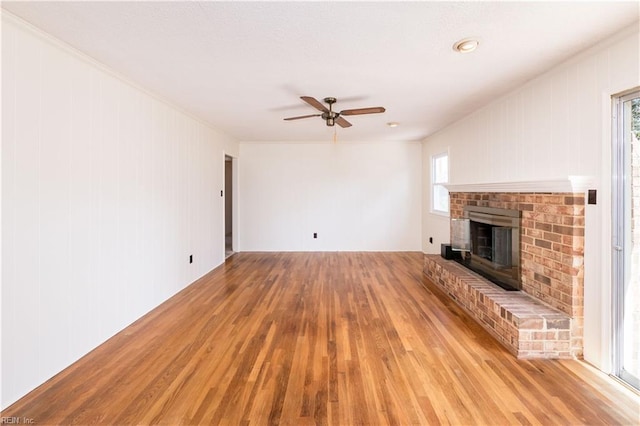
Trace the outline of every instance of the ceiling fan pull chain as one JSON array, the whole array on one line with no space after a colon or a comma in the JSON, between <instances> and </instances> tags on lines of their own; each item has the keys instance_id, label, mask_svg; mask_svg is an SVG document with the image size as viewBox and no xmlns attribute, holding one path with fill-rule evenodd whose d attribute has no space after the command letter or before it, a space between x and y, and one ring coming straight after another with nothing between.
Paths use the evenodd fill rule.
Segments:
<instances>
[{"instance_id":1,"label":"ceiling fan pull chain","mask_svg":"<svg viewBox=\"0 0 640 426\"><path fill-rule=\"evenodd\" d=\"M338 128L334 127L333 144L337 143L337 129Z\"/></svg>"}]
</instances>

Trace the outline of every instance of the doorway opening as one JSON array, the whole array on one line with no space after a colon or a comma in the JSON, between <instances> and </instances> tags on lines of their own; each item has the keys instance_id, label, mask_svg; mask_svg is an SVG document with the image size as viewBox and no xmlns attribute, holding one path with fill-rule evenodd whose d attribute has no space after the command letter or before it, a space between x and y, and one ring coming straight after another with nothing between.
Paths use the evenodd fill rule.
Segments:
<instances>
[{"instance_id":1,"label":"doorway opening","mask_svg":"<svg viewBox=\"0 0 640 426\"><path fill-rule=\"evenodd\" d=\"M233 241L233 159L231 156L225 155L225 191L224 189L225 198L225 259L234 254Z\"/></svg>"}]
</instances>

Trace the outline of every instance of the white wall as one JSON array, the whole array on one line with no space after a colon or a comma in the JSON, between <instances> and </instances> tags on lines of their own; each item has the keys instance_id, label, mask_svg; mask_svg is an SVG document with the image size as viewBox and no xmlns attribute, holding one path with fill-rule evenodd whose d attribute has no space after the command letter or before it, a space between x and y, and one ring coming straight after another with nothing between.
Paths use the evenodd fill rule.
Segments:
<instances>
[{"instance_id":1,"label":"white wall","mask_svg":"<svg viewBox=\"0 0 640 426\"><path fill-rule=\"evenodd\" d=\"M1 405L5 407L222 262L224 258L224 200L220 196L224 175L224 152L237 156L237 143L131 84L10 15L3 12L2 23L2 314ZM187 258L192 254L195 262L190 265Z\"/></svg>"},{"instance_id":2,"label":"white wall","mask_svg":"<svg viewBox=\"0 0 640 426\"><path fill-rule=\"evenodd\" d=\"M240 143L241 163L239 173L240 201L240 251L391 251L420 250L421 226L421 145L417 143ZM313 232L318 232L318 239L313 239Z\"/></svg>"},{"instance_id":3,"label":"white wall","mask_svg":"<svg viewBox=\"0 0 640 426\"><path fill-rule=\"evenodd\" d=\"M585 239L585 359L605 371L610 369L609 341L611 294L610 254L611 170L610 162L611 140L611 95L640 85L638 27L627 29L483 108L425 140L423 146L423 184L428 191L430 176L430 156L448 148L450 154L450 182L455 184L530 181L564 178L573 175L593 177L593 188L598 190L598 205L587 205ZM423 206L423 251L433 252L435 247L425 242L433 233L445 241L449 240L448 228L443 228L443 218L432 215Z\"/></svg>"}]
</instances>

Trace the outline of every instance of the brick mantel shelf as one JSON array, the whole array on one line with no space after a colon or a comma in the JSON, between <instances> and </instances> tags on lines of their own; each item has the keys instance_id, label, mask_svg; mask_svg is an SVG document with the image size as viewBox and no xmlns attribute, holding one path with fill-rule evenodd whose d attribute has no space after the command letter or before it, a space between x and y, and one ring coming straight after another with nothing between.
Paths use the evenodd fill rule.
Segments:
<instances>
[{"instance_id":1,"label":"brick mantel shelf","mask_svg":"<svg viewBox=\"0 0 640 426\"><path fill-rule=\"evenodd\" d=\"M449 184L443 185L451 192L500 192L504 193L523 192L533 193L534 192L553 192L551 193L566 192L577 193L592 189L595 181L593 177L587 176L567 176L569 177L545 180L506 182L455 184Z\"/></svg>"}]
</instances>

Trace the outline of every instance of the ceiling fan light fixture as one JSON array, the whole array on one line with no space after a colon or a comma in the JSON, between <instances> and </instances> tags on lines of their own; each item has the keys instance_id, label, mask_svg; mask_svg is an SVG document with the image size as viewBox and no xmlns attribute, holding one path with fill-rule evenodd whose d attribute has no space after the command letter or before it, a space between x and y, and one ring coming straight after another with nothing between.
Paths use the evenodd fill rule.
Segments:
<instances>
[{"instance_id":1,"label":"ceiling fan light fixture","mask_svg":"<svg viewBox=\"0 0 640 426\"><path fill-rule=\"evenodd\" d=\"M479 43L477 39L470 38L466 38L456 42L453 46L453 50L460 53L469 53L473 51L478 47Z\"/></svg>"}]
</instances>

